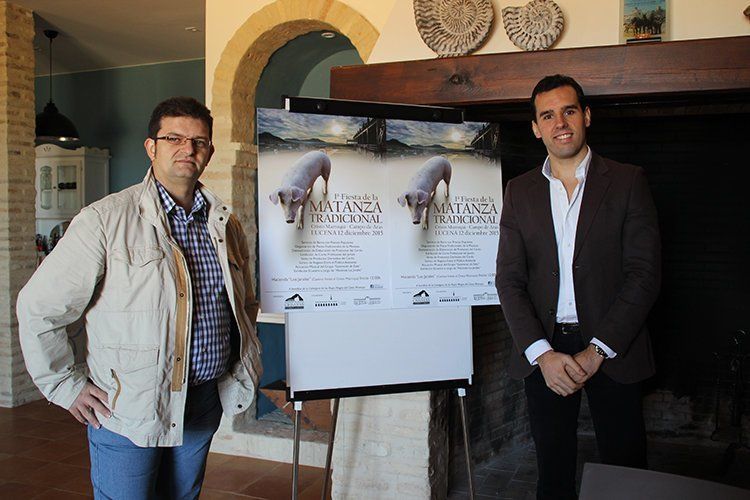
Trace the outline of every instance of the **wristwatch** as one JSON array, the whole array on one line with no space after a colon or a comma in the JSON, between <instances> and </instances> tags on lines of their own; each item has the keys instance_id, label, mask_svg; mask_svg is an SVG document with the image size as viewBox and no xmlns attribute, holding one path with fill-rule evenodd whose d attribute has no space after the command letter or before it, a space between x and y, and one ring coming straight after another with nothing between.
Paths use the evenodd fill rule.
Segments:
<instances>
[{"instance_id":1,"label":"wristwatch","mask_svg":"<svg viewBox=\"0 0 750 500\"><path fill-rule=\"evenodd\" d=\"M596 353L598 355L605 359L609 358L607 354L599 345L592 343L589 345L593 346Z\"/></svg>"}]
</instances>

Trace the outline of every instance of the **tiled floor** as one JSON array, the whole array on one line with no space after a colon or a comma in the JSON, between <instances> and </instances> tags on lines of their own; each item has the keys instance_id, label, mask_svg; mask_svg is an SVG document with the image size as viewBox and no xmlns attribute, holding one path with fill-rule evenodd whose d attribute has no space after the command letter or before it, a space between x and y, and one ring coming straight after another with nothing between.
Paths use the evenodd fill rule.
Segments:
<instances>
[{"instance_id":1,"label":"tiled floor","mask_svg":"<svg viewBox=\"0 0 750 500\"><path fill-rule=\"evenodd\" d=\"M14 409L0 408L0 499L45 499L58 500L90 498L92 494L89 478L89 463L85 427L75 422L67 412L53 405L39 401ZM287 499L291 497L291 465L282 463L211 453L209 457L205 482L201 499L210 500L237 499ZM724 448L720 446L703 447L653 442L649 446L649 463L652 470L701 478L750 489L750 450L739 450L729 471L720 471ZM475 471L476 500L495 499L532 500L535 496L536 465L534 448L530 446L505 452L479 465ZM319 500L323 479L323 469L301 466L299 482L300 500ZM579 479L584 461L596 461L596 448L593 438L581 438L579 445ZM455 484L448 498L454 500L467 498L468 485L465 478Z\"/></svg>"},{"instance_id":2,"label":"tiled floor","mask_svg":"<svg viewBox=\"0 0 750 500\"><path fill-rule=\"evenodd\" d=\"M651 441L649 445L648 452L649 468L653 470L713 481L747 489L750 499L750 450L737 450L734 462L725 472L721 468L725 447L720 445L696 446ZM535 451L532 445L501 453L477 466L474 472L475 480L475 500L532 500L536 498L536 478L537 472ZM577 471L579 486L584 463L598 461L595 441L593 437L579 437L578 472ZM465 477L459 479L448 496L448 500L462 500L468 498L468 483Z\"/></svg>"},{"instance_id":3,"label":"tiled floor","mask_svg":"<svg viewBox=\"0 0 750 500\"><path fill-rule=\"evenodd\" d=\"M89 461L85 427L77 423L67 411L42 401L38 401L13 409L0 408L0 499L49 499L59 500L91 498L92 492L89 477ZM235 499L289 499L291 495L291 465L269 461L211 453L209 457L205 481L201 499L212 500ZM301 466L299 481L299 499L304 500L320 499L323 480L323 469Z\"/></svg>"}]
</instances>

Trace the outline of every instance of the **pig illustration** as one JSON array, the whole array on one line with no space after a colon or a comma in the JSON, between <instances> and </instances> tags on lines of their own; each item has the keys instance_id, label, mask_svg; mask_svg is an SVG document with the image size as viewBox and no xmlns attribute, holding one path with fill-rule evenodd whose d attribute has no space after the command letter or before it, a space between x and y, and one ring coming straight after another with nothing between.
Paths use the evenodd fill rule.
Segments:
<instances>
[{"instance_id":1,"label":"pig illustration","mask_svg":"<svg viewBox=\"0 0 750 500\"><path fill-rule=\"evenodd\" d=\"M406 191L398 197L398 201L401 206L408 206L411 212L413 224L421 224L423 229L428 229L429 205L441 180L445 181L445 191L446 199L449 195L449 187L452 171L451 163L444 157L436 156L429 159L421 166L410 180Z\"/></svg>"},{"instance_id":2,"label":"pig illustration","mask_svg":"<svg viewBox=\"0 0 750 500\"><path fill-rule=\"evenodd\" d=\"M268 196L270 201L275 204L281 203L286 222L290 224L297 221L297 229L303 229L304 208L314 184L319 176L324 179L323 194L327 194L327 186L331 168L331 160L324 151L311 151L299 158L285 173L280 187Z\"/></svg>"}]
</instances>

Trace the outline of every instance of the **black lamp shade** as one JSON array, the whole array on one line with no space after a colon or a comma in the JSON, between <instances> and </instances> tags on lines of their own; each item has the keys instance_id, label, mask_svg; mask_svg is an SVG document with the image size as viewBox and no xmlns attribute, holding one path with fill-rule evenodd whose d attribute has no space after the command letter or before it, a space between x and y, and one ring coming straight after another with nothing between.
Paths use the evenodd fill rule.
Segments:
<instances>
[{"instance_id":1,"label":"black lamp shade","mask_svg":"<svg viewBox=\"0 0 750 500\"><path fill-rule=\"evenodd\" d=\"M37 144L44 143L57 143L61 142L74 143L78 142L80 138L77 129L70 119L60 113L54 103L50 100L45 107L42 113L36 115L36 140Z\"/></svg>"}]
</instances>

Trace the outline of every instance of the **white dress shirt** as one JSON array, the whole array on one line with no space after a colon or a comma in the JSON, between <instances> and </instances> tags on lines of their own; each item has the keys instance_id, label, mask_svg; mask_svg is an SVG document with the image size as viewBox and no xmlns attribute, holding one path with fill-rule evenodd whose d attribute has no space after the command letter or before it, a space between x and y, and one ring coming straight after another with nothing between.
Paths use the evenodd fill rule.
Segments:
<instances>
[{"instance_id":1,"label":"white dress shirt","mask_svg":"<svg viewBox=\"0 0 750 500\"><path fill-rule=\"evenodd\" d=\"M573 261L576 233L586 179L591 159L591 149L587 147L588 152L576 169L575 176L578 182L569 200L567 192L561 180L554 177L552 173L548 156L542 167L542 173L549 180L551 209L556 240L559 266L559 289L556 318L556 323L578 323L573 276ZM552 349L548 339L540 339L529 346L525 351L525 356L532 365L536 365L538 356ZM590 341L602 348L610 358L616 357L616 353L595 337Z\"/></svg>"}]
</instances>

